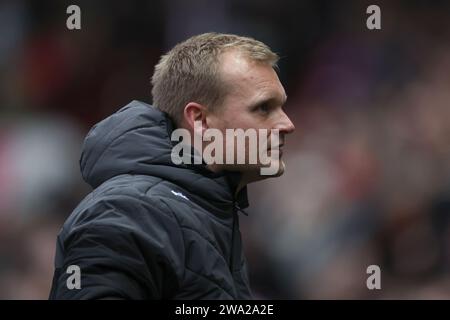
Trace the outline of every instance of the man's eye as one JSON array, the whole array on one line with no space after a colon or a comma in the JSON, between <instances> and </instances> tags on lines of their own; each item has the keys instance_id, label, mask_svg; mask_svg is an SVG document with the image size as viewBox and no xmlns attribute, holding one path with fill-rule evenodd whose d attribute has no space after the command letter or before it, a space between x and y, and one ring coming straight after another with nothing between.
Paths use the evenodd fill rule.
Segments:
<instances>
[{"instance_id":1,"label":"man's eye","mask_svg":"<svg viewBox=\"0 0 450 320\"><path fill-rule=\"evenodd\" d=\"M258 105L256 109L256 111L264 113L268 113L270 110L270 106L268 104L264 103L265 104Z\"/></svg>"}]
</instances>

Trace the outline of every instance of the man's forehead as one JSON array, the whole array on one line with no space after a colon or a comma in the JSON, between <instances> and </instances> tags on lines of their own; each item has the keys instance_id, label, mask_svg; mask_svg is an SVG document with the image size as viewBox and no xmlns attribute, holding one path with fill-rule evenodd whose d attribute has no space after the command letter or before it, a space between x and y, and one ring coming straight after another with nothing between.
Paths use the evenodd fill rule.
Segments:
<instances>
[{"instance_id":1,"label":"man's forehead","mask_svg":"<svg viewBox=\"0 0 450 320\"><path fill-rule=\"evenodd\" d=\"M236 50L225 51L222 56L221 73L224 81L228 81L235 91L239 91L235 93L245 93L242 91L257 90L259 98L274 99L278 99L282 103L284 103L287 97L283 87L281 84L275 71L270 64L254 61L248 58L242 53Z\"/></svg>"},{"instance_id":2,"label":"man's forehead","mask_svg":"<svg viewBox=\"0 0 450 320\"><path fill-rule=\"evenodd\" d=\"M252 68L254 63L248 58L239 50L234 49L232 50L228 50L221 54L221 72L224 76L236 78L241 77L245 77Z\"/></svg>"}]
</instances>

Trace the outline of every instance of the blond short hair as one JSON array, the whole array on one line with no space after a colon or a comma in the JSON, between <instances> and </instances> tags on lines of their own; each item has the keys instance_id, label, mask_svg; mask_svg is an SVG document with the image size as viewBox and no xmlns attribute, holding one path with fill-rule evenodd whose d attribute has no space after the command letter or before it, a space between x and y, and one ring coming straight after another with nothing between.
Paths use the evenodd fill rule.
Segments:
<instances>
[{"instance_id":1,"label":"blond short hair","mask_svg":"<svg viewBox=\"0 0 450 320\"><path fill-rule=\"evenodd\" d=\"M231 34L205 33L190 38L178 44L167 53L161 57L152 77L152 93L154 106L168 114L178 126L182 122L184 106L190 102L196 102L207 106L212 109L222 104L228 92L228 87L219 75L220 55L227 50L236 49L243 53L250 60L269 64L276 69L279 57L265 44L255 39Z\"/></svg>"}]
</instances>

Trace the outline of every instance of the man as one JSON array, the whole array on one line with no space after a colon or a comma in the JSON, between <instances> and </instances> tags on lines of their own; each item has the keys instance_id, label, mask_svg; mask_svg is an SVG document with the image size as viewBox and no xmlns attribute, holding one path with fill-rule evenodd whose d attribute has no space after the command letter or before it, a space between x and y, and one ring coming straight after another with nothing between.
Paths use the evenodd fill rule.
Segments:
<instances>
[{"instance_id":1,"label":"man","mask_svg":"<svg viewBox=\"0 0 450 320\"><path fill-rule=\"evenodd\" d=\"M80 162L83 178L95 189L78 206L65 223L58 237L54 279L50 295L50 299L248 299L252 297L242 248L237 211L248 206L246 184L268 177L260 174L261 163L243 164L224 162L175 164L172 160L175 142L170 139L175 129L183 129L194 135L202 135L208 128L224 132L228 129L265 129L279 133L278 147L284 145L284 136L294 130L294 126L282 109L286 95L274 69L278 58L265 44L250 38L224 34L208 33L193 37L178 45L161 58L152 78L154 106L134 101L93 127L86 137ZM207 141L202 143L200 151L192 147L192 157L202 153L208 145ZM284 164L278 156L279 167L274 177L284 172ZM231 141L224 141L226 147Z\"/></svg>"}]
</instances>

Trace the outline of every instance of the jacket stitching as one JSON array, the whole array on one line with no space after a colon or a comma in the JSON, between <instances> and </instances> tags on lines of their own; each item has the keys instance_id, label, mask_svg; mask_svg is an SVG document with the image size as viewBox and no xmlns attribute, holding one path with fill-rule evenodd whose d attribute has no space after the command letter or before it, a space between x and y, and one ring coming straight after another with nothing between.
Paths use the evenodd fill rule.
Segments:
<instances>
[{"instance_id":1,"label":"jacket stitching","mask_svg":"<svg viewBox=\"0 0 450 320\"><path fill-rule=\"evenodd\" d=\"M197 272L186 266L187 271L188 270L199 277L209 281L213 283L218 287L220 288L227 294L234 299L235 299L234 295L230 294L230 292L216 281L216 280L209 277L201 274ZM234 279L233 280L234 282Z\"/></svg>"}]
</instances>

